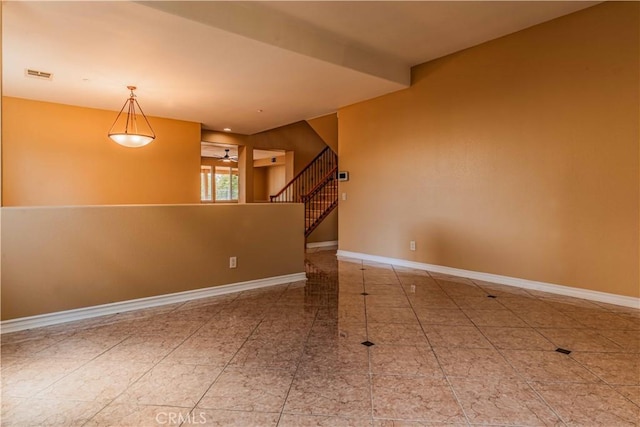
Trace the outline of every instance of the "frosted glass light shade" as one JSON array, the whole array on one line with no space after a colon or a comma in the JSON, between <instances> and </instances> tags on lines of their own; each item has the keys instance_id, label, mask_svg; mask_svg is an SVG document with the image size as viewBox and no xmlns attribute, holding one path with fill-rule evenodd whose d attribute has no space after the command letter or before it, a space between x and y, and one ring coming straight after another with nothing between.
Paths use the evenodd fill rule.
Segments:
<instances>
[{"instance_id":1,"label":"frosted glass light shade","mask_svg":"<svg viewBox=\"0 0 640 427\"><path fill-rule=\"evenodd\" d=\"M144 135L124 133L116 133L108 135L111 139L122 146L135 148L144 146L150 143L154 138L150 136Z\"/></svg>"},{"instance_id":2,"label":"frosted glass light shade","mask_svg":"<svg viewBox=\"0 0 640 427\"><path fill-rule=\"evenodd\" d=\"M113 141L123 146L135 148L145 146L155 139L155 134L146 116L142 110L134 94L135 86L126 86L130 90L130 94L117 116L108 134ZM141 126L138 126L139 122Z\"/></svg>"}]
</instances>

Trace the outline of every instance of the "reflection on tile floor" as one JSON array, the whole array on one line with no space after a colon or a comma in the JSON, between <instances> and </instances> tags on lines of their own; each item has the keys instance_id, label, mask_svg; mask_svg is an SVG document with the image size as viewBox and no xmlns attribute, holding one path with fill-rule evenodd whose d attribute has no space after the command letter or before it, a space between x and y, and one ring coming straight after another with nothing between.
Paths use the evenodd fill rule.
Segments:
<instances>
[{"instance_id":1,"label":"reflection on tile floor","mask_svg":"<svg viewBox=\"0 0 640 427\"><path fill-rule=\"evenodd\" d=\"M307 255L308 281L109 316L2 336L2 426L152 426L156 425L281 426L380 426L463 425L541 426L546 425L613 426L640 425L640 311L456 277L365 262L335 260L335 251L316 251ZM556 348L571 350L570 354L557 353Z\"/></svg>"}]
</instances>

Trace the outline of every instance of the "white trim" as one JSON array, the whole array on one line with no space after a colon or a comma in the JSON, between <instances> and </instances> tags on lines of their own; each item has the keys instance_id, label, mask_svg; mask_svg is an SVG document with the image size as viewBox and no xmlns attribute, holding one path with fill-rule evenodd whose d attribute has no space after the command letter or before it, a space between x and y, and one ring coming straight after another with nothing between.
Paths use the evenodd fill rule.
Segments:
<instances>
[{"instance_id":1,"label":"white trim","mask_svg":"<svg viewBox=\"0 0 640 427\"><path fill-rule=\"evenodd\" d=\"M333 241L329 241L317 242L306 243L306 248L308 249L315 248L328 247L335 246L339 245L337 240Z\"/></svg>"},{"instance_id":2,"label":"white trim","mask_svg":"<svg viewBox=\"0 0 640 427\"><path fill-rule=\"evenodd\" d=\"M307 280L305 272L273 277L186 291L175 293L142 298L94 306L8 320L0 322L0 333L8 333L28 329L52 325L141 309L221 295L294 282Z\"/></svg>"},{"instance_id":3,"label":"white trim","mask_svg":"<svg viewBox=\"0 0 640 427\"><path fill-rule=\"evenodd\" d=\"M452 275L485 281L532 290L540 291L601 302L633 308L640 309L640 298L613 294L602 292L530 280L467 270L399 259L346 251L338 250L336 255L340 258L349 258L394 265L439 273Z\"/></svg>"}]
</instances>

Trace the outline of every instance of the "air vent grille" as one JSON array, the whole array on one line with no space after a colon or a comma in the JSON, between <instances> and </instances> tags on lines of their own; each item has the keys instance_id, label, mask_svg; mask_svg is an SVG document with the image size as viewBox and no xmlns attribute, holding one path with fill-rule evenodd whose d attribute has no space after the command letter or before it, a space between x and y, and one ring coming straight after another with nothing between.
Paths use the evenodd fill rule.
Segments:
<instances>
[{"instance_id":1,"label":"air vent grille","mask_svg":"<svg viewBox=\"0 0 640 427\"><path fill-rule=\"evenodd\" d=\"M41 71L30 69L26 69L25 71L25 75L29 77L31 77L46 80L52 80L53 74L48 72Z\"/></svg>"}]
</instances>

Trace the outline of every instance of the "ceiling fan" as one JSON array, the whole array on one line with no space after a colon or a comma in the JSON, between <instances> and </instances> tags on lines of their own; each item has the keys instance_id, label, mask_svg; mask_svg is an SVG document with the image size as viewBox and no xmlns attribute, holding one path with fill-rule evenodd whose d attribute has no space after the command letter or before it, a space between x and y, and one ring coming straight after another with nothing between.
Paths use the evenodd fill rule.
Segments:
<instances>
[{"instance_id":1,"label":"ceiling fan","mask_svg":"<svg viewBox=\"0 0 640 427\"><path fill-rule=\"evenodd\" d=\"M223 156L218 156L214 155L213 157L219 159L223 160L222 161L227 163L232 162L237 162L238 160L239 159L235 156L230 156L229 153L230 149L225 149L225 155Z\"/></svg>"}]
</instances>

